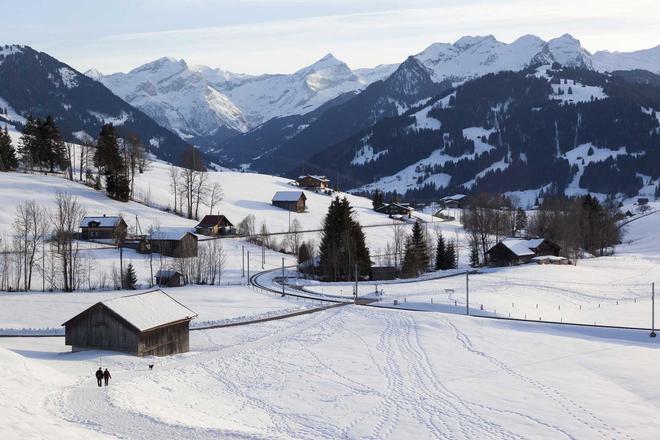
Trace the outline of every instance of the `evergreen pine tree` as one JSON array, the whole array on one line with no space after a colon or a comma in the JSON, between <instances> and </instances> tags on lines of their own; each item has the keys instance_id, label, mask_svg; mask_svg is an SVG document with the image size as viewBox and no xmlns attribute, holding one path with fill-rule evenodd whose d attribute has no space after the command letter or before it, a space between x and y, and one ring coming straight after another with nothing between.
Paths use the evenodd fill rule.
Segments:
<instances>
[{"instance_id":1,"label":"evergreen pine tree","mask_svg":"<svg viewBox=\"0 0 660 440\"><path fill-rule=\"evenodd\" d=\"M323 228L320 249L320 265L323 276L332 281L353 279L355 266L357 264L359 277L368 275L371 265L369 250L366 246L366 240L360 224L353 217L353 210L346 198L340 199L336 197L331 203L323 223Z\"/></svg>"},{"instance_id":2,"label":"evergreen pine tree","mask_svg":"<svg viewBox=\"0 0 660 440\"><path fill-rule=\"evenodd\" d=\"M574 94L573 93L572 89L569 85L567 93L570 95Z\"/></svg>"},{"instance_id":3,"label":"evergreen pine tree","mask_svg":"<svg viewBox=\"0 0 660 440\"><path fill-rule=\"evenodd\" d=\"M435 270L439 270L443 269L446 259L446 252L443 234L439 233L436 248Z\"/></svg>"},{"instance_id":4,"label":"evergreen pine tree","mask_svg":"<svg viewBox=\"0 0 660 440\"><path fill-rule=\"evenodd\" d=\"M420 222L418 220L413 227L412 232L407 241L405 251L402 271L405 276L412 277L418 276L422 273L428 271L430 259L426 241Z\"/></svg>"},{"instance_id":5,"label":"evergreen pine tree","mask_svg":"<svg viewBox=\"0 0 660 440\"><path fill-rule=\"evenodd\" d=\"M375 190L373 193L372 198L373 209L376 210L383 206L384 203L383 192L379 190Z\"/></svg>"},{"instance_id":6,"label":"evergreen pine tree","mask_svg":"<svg viewBox=\"0 0 660 440\"><path fill-rule=\"evenodd\" d=\"M64 142L52 116L48 115L45 120L39 120L37 126L39 146L38 157L40 165L45 165L52 173L56 167L66 170L65 147Z\"/></svg>"},{"instance_id":7,"label":"evergreen pine tree","mask_svg":"<svg viewBox=\"0 0 660 440\"><path fill-rule=\"evenodd\" d=\"M527 228L528 220L526 212L521 208L517 208L515 216L515 230L517 231L521 231L526 229Z\"/></svg>"},{"instance_id":8,"label":"evergreen pine tree","mask_svg":"<svg viewBox=\"0 0 660 440\"><path fill-rule=\"evenodd\" d=\"M129 263L126 270L125 269L124 280L124 285L126 289L134 290L136 288L137 280L137 276L134 268L132 264L133 263Z\"/></svg>"},{"instance_id":9,"label":"evergreen pine tree","mask_svg":"<svg viewBox=\"0 0 660 440\"><path fill-rule=\"evenodd\" d=\"M21 161L25 167L31 170L38 164L37 157L37 121L30 115L29 115L24 125L19 143L19 152L21 156Z\"/></svg>"},{"instance_id":10,"label":"evergreen pine tree","mask_svg":"<svg viewBox=\"0 0 660 440\"><path fill-rule=\"evenodd\" d=\"M300 264L305 262L309 260L311 257L309 248L307 244L303 242L300 247L298 253L298 263Z\"/></svg>"},{"instance_id":11,"label":"evergreen pine tree","mask_svg":"<svg viewBox=\"0 0 660 440\"><path fill-rule=\"evenodd\" d=\"M455 246L453 242L449 242L447 245L446 250L446 269L453 269L457 268L457 258Z\"/></svg>"},{"instance_id":12,"label":"evergreen pine tree","mask_svg":"<svg viewBox=\"0 0 660 440\"><path fill-rule=\"evenodd\" d=\"M109 197L122 201L128 201L130 193L130 186L126 168L115 133L114 128L112 124L106 124L102 126L97 143L97 148L94 157L94 163L105 178L106 187L106 191Z\"/></svg>"},{"instance_id":13,"label":"evergreen pine tree","mask_svg":"<svg viewBox=\"0 0 660 440\"><path fill-rule=\"evenodd\" d=\"M15 151L12 145L11 139L8 133L7 127L5 126L4 130L0 130L0 171L8 171L15 170L18 165L18 160L17 162Z\"/></svg>"},{"instance_id":14,"label":"evergreen pine tree","mask_svg":"<svg viewBox=\"0 0 660 440\"><path fill-rule=\"evenodd\" d=\"M480 265L479 256L479 245L477 241L475 240L471 240L470 243L470 266L473 267L477 267Z\"/></svg>"}]
</instances>

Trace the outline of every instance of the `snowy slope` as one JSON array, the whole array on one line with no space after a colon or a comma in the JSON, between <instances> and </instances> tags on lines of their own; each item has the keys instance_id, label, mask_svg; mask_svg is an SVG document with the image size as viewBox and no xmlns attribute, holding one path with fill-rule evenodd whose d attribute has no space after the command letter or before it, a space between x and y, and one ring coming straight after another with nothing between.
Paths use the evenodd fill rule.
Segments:
<instances>
[{"instance_id":1,"label":"snowy slope","mask_svg":"<svg viewBox=\"0 0 660 440\"><path fill-rule=\"evenodd\" d=\"M653 48L630 52L619 52L599 51L593 54L592 59L593 65L596 70L605 71L643 69L660 75L660 45Z\"/></svg>"}]
</instances>

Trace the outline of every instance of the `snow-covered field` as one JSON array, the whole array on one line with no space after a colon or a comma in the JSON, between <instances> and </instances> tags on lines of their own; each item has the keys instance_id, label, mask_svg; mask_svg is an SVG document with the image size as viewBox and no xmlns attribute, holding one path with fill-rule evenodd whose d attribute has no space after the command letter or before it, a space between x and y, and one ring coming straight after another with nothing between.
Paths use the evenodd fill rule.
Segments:
<instances>
[{"instance_id":1,"label":"snow-covered field","mask_svg":"<svg viewBox=\"0 0 660 440\"><path fill-rule=\"evenodd\" d=\"M63 353L61 338L0 340L0 364L3 370L1 407L5 416L0 428L1 438L92 438L98 436L128 438L485 438L654 438L660 428L657 392L651 385L660 356L657 344L643 332L565 328L547 325L484 321L455 315L398 311L349 306L301 317L235 328L198 331L191 334L192 353L157 359L153 372L146 368L151 361L108 352ZM101 361L113 374L110 388L98 389L90 375Z\"/></svg>"}]
</instances>

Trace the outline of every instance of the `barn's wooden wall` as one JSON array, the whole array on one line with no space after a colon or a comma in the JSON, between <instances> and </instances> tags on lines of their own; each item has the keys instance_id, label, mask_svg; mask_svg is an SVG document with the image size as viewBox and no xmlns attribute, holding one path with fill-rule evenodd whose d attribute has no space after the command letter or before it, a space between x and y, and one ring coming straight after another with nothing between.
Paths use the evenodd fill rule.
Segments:
<instances>
[{"instance_id":1,"label":"barn's wooden wall","mask_svg":"<svg viewBox=\"0 0 660 440\"><path fill-rule=\"evenodd\" d=\"M138 352L138 344L139 338L136 330L129 326L106 307L100 305L95 307L87 313L83 315L75 321L66 326L65 335L65 344L71 346L75 349L90 348L95 348L108 349L133 353Z\"/></svg>"},{"instance_id":2,"label":"barn's wooden wall","mask_svg":"<svg viewBox=\"0 0 660 440\"><path fill-rule=\"evenodd\" d=\"M189 321L171 325L147 332L141 333L139 343L139 355L143 356L147 355L164 356L177 353L181 353L189 351Z\"/></svg>"}]
</instances>

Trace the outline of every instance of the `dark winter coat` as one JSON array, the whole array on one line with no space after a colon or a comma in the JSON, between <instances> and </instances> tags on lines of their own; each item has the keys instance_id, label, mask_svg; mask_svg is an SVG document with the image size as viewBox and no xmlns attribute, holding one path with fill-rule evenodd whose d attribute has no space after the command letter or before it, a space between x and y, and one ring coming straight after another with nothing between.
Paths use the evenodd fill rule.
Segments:
<instances>
[{"instance_id":1,"label":"dark winter coat","mask_svg":"<svg viewBox=\"0 0 660 440\"><path fill-rule=\"evenodd\" d=\"M101 369L100 369L96 371L96 378L99 379L103 378L104 376L104 374Z\"/></svg>"},{"instance_id":2,"label":"dark winter coat","mask_svg":"<svg viewBox=\"0 0 660 440\"><path fill-rule=\"evenodd\" d=\"M106 379L106 380L111 378L110 372L106 369L104 373L103 374L104 379Z\"/></svg>"}]
</instances>

